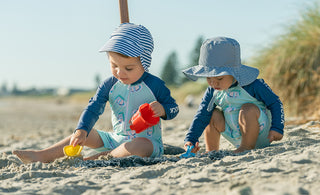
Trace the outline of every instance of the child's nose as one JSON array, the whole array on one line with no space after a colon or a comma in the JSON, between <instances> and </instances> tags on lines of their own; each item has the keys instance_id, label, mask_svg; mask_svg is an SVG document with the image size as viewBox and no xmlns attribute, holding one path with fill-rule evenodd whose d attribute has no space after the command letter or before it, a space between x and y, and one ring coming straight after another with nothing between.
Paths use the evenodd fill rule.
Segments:
<instances>
[{"instance_id":1,"label":"child's nose","mask_svg":"<svg viewBox=\"0 0 320 195\"><path fill-rule=\"evenodd\" d=\"M124 71L119 68L117 72L118 75L121 76L124 74Z\"/></svg>"}]
</instances>

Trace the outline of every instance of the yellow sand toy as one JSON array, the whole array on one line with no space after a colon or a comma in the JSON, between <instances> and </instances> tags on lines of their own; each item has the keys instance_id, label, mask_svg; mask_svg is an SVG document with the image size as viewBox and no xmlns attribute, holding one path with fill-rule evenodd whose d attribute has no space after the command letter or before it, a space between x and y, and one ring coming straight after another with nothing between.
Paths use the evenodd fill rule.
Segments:
<instances>
[{"instance_id":1,"label":"yellow sand toy","mask_svg":"<svg viewBox=\"0 0 320 195\"><path fill-rule=\"evenodd\" d=\"M77 145L75 147L71 145L67 145L69 146L65 146L63 149L65 155L70 157L79 156L81 151L82 151L83 146Z\"/></svg>"}]
</instances>

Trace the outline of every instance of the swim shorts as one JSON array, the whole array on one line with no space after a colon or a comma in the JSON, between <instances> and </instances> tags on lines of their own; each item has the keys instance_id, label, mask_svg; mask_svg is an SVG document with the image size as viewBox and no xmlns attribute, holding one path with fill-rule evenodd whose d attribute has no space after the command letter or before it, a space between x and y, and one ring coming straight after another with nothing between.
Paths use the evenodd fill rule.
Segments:
<instances>
[{"instance_id":1,"label":"swim shorts","mask_svg":"<svg viewBox=\"0 0 320 195\"><path fill-rule=\"evenodd\" d=\"M270 111L263 109L259 108L260 110L260 116L258 120L259 124L259 135L256 144L255 148L261 148L269 146L270 144L268 137L270 128L271 126L271 116ZM229 120L234 122L225 123L225 131L221 134L233 145L238 148L240 146L242 138L240 128L238 121L238 118L235 118L235 116L233 116L233 120Z\"/></svg>"},{"instance_id":2,"label":"swim shorts","mask_svg":"<svg viewBox=\"0 0 320 195\"><path fill-rule=\"evenodd\" d=\"M99 148L93 149L99 153L102 152L114 149L121 145L123 143L132 141L132 139L128 139L128 136L125 136L119 135L113 132L107 132L99 130L97 130L104 144L104 146ZM163 146L163 144L158 142L158 141L151 139L148 136L147 140L148 139L152 142L153 146L153 152L151 156L150 157L154 158L162 156L164 151Z\"/></svg>"}]
</instances>

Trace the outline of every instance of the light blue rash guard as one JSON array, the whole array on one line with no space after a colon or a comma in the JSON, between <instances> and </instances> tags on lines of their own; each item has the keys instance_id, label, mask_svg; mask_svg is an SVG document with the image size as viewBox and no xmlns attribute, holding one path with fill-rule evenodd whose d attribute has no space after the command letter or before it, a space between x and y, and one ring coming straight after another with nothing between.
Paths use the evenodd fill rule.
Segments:
<instances>
[{"instance_id":1,"label":"light blue rash guard","mask_svg":"<svg viewBox=\"0 0 320 195\"><path fill-rule=\"evenodd\" d=\"M166 116L161 119L168 120L173 119L178 114L179 110L178 106L170 94L170 90L166 87L164 81L157 77L149 73L145 72L138 81L130 85L126 85L119 81L113 76L105 80L98 88L94 97L90 98L88 106L84 110L80 118L76 129L82 129L88 132L88 135L101 114L104 112L106 103L109 101L112 113L112 122L114 133L121 136L127 136L129 140L135 137L135 132L131 130L129 122L134 113L138 110L139 106L145 103L150 103L157 100L164 108ZM152 132L143 132L138 135L148 133L148 135L161 142L161 125L160 122L152 128Z\"/></svg>"},{"instance_id":2,"label":"light blue rash guard","mask_svg":"<svg viewBox=\"0 0 320 195\"><path fill-rule=\"evenodd\" d=\"M284 122L284 114L283 105L279 98L270 88L264 81L263 79L257 79L248 85L242 87L246 92L258 101L263 103L266 107L271 113L271 126L270 130L273 130L279 133L283 134ZM189 141L193 144L199 141L199 138L202 134L205 128L209 123L211 119L212 113L217 104L213 104L213 108L208 109L209 104L213 97L215 91L212 87L208 87L202 99L202 101L194 118L191 124L185 139L185 142ZM229 88L235 87L239 84L237 82Z\"/></svg>"}]
</instances>

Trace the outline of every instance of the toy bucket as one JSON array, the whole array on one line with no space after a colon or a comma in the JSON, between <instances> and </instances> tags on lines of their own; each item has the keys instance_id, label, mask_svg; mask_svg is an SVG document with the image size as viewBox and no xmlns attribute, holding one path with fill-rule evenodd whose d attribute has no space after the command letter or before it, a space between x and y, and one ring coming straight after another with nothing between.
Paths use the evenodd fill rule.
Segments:
<instances>
[{"instance_id":1,"label":"toy bucket","mask_svg":"<svg viewBox=\"0 0 320 195\"><path fill-rule=\"evenodd\" d=\"M138 133L139 133L146 129L155 125L159 122L160 118L158 117L153 117L154 113L148 103L145 103L139 107L139 109L132 117L130 121L130 129L135 130L137 134Z\"/></svg>"}]
</instances>

